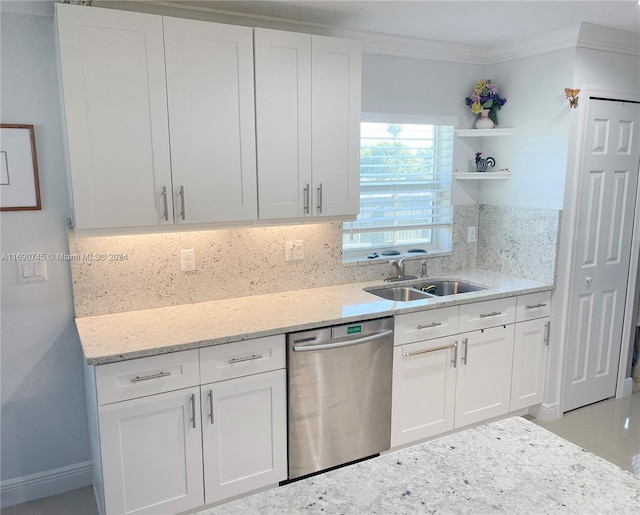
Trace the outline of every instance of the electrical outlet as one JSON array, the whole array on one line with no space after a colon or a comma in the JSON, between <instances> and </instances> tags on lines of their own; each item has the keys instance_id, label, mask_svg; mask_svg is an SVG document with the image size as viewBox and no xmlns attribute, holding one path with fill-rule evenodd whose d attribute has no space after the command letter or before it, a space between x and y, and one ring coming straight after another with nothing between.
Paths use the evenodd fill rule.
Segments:
<instances>
[{"instance_id":1,"label":"electrical outlet","mask_svg":"<svg viewBox=\"0 0 640 515\"><path fill-rule=\"evenodd\" d=\"M468 227L468 231L467 242L470 243L475 243L477 240L477 227L475 226L470 226L472 227Z\"/></svg>"},{"instance_id":2,"label":"electrical outlet","mask_svg":"<svg viewBox=\"0 0 640 515\"><path fill-rule=\"evenodd\" d=\"M304 259L304 240L290 240L286 241L285 248L285 260L288 261L299 260Z\"/></svg>"},{"instance_id":3,"label":"electrical outlet","mask_svg":"<svg viewBox=\"0 0 640 515\"><path fill-rule=\"evenodd\" d=\"M185 249L181 251L181 269L183 272L194 271L196 270L196 266L195 259L194 249Z\"/></svg>"}]
</instances>

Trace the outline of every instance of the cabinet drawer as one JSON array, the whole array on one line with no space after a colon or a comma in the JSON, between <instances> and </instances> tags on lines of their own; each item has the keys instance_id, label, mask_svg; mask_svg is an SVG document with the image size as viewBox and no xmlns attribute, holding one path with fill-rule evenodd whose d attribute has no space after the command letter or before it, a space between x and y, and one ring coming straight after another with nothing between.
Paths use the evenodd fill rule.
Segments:
<instances>
[{"instance_id":1,"label":"cabinet drawer","mask_svg":"<svg viewBox=\"0 0 640 515\"><path fill-rule=\"evenodd\" d=\"M200 384L198 360L198 350L185 351L129 360L121 362L96 366L96 383L99 405L116 402L194 386Z\"/></svg>"},{"instance_id":2,"label":"cabinet drawer","mask_svg":"<svg viewBox=\"0 0 640 515\"><path fill-rule=\"evenodd\" d=\"M202 384L235 378L273 370L285 368L285 336L280 334L272 336L210 347L200 349L200 369Z\"/></svg>"},{"instance_id":3,"label":"cabinet drawer","mask_svg":"<svg viewBox=\"0 0 640 515\"><path fill-rule=\"evenodd\" d=\"M546 292L541 292L524 295L517 297L516 320L518 322L550 316L551 291Z\"/></svg>"},{"instance_id":4,"label":"cabinet drawer","mask_svg":"<svg viewBox=\"0 0 640 515\"><path fill-rule=\"evenodd\" d=\"M516 297L499 299L462 305L460 306L459 327L459 333L514 323L516 310Z\"/></svg>"},{"instance_id":5,"label":"cabinet drawer","mask_svg":"<svg viewBox=\"0 0 640 515\"><path fill-rule=\"evenodd\" d=\"M395 326L394 345L400 345L413 342L452 335L458 333L458 306L454 306L446 308L436 309L417 312L399 315L395 316Z\"/></svg>"}]
</instances>

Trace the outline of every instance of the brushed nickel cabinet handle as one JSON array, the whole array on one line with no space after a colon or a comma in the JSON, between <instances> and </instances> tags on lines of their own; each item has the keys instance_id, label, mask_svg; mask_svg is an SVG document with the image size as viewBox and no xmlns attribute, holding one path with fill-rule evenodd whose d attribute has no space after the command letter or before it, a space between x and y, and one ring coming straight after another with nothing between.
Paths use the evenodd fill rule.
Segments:
<instances>
[{"instance_id":1,"label":"brushed nickel cabinet handle","mask_svg":"<svg viewBox=\"0 0 640 515\"><path fill-rule=\"evenodd\" d=\"M464 338L462 341L462 342L464 346L464 352L462 357L461 360L466 366L468 362L468 338Z\"/></svg>"},{"instance_id":2,"label":"brushed nickel cabinet handle","mask_svg":"<svg viewBox=\"0 0 640 515\"><path fill-rule=\"evenodd\" d=\"M180 190L178 195L181 199L181 209L180 216L182 220L186 220L185 196L184 191L184 186L180 186Z\"/></svg>"},{"instance_id":3,"label":"brushed nickel cabinet handle","mask_svg":"<svg viewBox=\"0 0 640 515\"><path fill-rule=\"evenodd\" d=\"M458 343L456 340L453 345L454 349L454 356L451 362L452 363L454 368L457 368L457 363L458 347Z\"/></svg>"},{"instance_id":4,"label":"brushed nickel cabinet handle","mask_svg":"<svg viewBox=\"0 0 640 515\"><path fill-rule=\"evenodd\" d=\"M167 190L166 186L163 186L162 190L161 195L163 198L163 204L164 210L163 217L167 222L168 220L168 207Z\"/></svg>"},{"instance_id":5,"label":"brushed nickel cabinet handle","mask_svg":"<svg viewBox=\"0 0 640 515\"><path fill-rule=\"evenodd\" d=\"M539 304L531 305L526 305L525 308L527 310L535 309L545 307L548 305L545 303L537 303Z\"/></svg>"},{"instance_id":6,"label":"brushed nickel cabinet handle","mask_svg":"<svg viewBox=\"0 0 640 515\"><path fill-rule=\"evenodd\" d=\"M322 215L323 209L323 187L322 183L320 183L317 189L317 200L318 204L317 205L318 213Z\"/></svg>"},{"instance_id":7,"label":"brushed nickel cabinet handle","mask_svg":"<svg viewBox=\"0 0 640 515\"><path fill-rule=\"evenodd\" d=\"M209 417L212 425L213 423L214 425L214 418L213 399L213 391L209 390L208 396L209 400L209 406L210 412Z\"/></svg>"},{"instance_id":8,"label":"brushed nickel cabinet handle","mask_svg":"<svg viewBox=\"0 0 640 515\"><path fill-rule=\"evenodd\" d=\"M161 370L161 372L154 374L146 376L141 376L143 377L137 376L129 380L133 383L159 378L166 377L171 375L171 372L162 372Z\"/></svg>"},{"instance_id":9,"label":"brushed nickel cabinet handle","mask_svg":"<svg viewBox=\"0 0 640 515\"><path fill-rule=\"evenodd\" d=\"M442 323L440 322L433 322L429 324L419 325L418 324L417 329L423 329L437 327L442 325Z\"/></svg>"},{"instance_id":10,"label":"brushed nickel cabinet handle","mask_svg":"<svg viewBox=\"0 0 640 515\"><path fill-rule=\"evenodd\" d=\"M263 355L251 354L253 355L245 357L239 358L233 358L227 362L230 364L238 363L241 362L250 361L263 358Z\"/></svg>"},{"instance_id":11,"label":"brushed nickel cabinet handle","mask_svg":"<svg viewBox=\"0 0 640 515\"><path fill-rule=\"evenodd\" d=\"M491 317L495 316L502 315L502 312L491 312L489 313L484 313L479 315L480 318L484 318Z\"/></svg>"},{"instance_id":12,"label":"brushed nickel cabinet handle","mask_svg":"<svg viewBox=\"0 0 640 515\"><path fill-rule=\"evenodd\" d=\"M550 326L550 322L546 322L545 325L544 337L543 341L546 346L549 346Z\"/></svg>"},{"instance_id":13,"label":"brushed nickel cabinet handle","mask_svg":"<svg viewBox=\"0 0 640 515\"><path fill-rule=\"evenodd\" d=\"M310 186L308 182L303 190L303 204L304 214L309 214L310 212L309 204L310 198Z\"/></svg>"},{"instance_id":14,"label":"brushed nickel cabinet handle","mask_svg":"<svg viewBox=\"0 0 640 515\"><path fill-rule=\"evenodd\" d=\"M453 344L447 345L434 348L426 350L411 352L402 354L406 357L410 357L423 354L445 350L458 347L457 346L457 342Z\"/></svg>"},{"instance_id":15,"label":"brushed nickel cabinet handle","mask_svg":"<svg viewBox=\"0 0 640 515\"><path fill-rule=\"evenodd\" d=\"M195 400L195 394L191 394L191 407L192 416L191 418L192 426L195 430L196 426L196 416L195 411L196 413Z\"/></svg>"}]
</instances>

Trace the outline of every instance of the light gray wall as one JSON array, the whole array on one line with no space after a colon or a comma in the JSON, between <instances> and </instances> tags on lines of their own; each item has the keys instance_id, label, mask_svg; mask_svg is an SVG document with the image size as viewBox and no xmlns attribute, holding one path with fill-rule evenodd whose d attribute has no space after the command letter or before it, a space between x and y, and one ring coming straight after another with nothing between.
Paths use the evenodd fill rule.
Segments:
<instances>
[{"instance_id":1,"label":"light gray wall","mask_svg":"<svg viewBox=\"0 0 640 515\"><path fill-rule=\"evenodd\" d=\"M16 261L1 260L1 330L0 334L1 410L1 460L0 477L5 480L79 463L90 460L84 400L81 353L73 317L70 269L67 262L47 262L49 281L34 283L18 283ZM0 244L2 253L31 252L67 252L65 220L69 215L66 187L54 49L53 21L51 17L1 13L1 123L34 124L42 201L42 211L2 212L0 216Z\"/></svg>"}]
</instances>

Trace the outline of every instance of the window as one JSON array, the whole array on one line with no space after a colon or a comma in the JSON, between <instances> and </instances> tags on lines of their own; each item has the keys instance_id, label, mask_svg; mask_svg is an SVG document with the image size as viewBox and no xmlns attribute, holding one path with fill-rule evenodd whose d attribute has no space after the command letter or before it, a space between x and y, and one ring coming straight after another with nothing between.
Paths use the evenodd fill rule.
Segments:
<instances>
[{"instance_id":1,"label":"window","mask_svg":"<svg viewBox=\"0 0 640 515\"><path fill-rule=\"evenodd\" d=\"M385 250L393 249L403 252L417 247L432 252L449 252L451 248L451 205L450 200L453 151L454 119L446 118L444 123L416 123L417 117L363 114L363 121L361 125L360 190L360 213L355 221L343 224L343 252L345 260L362 258L373 252L380 254ZM397 123L406 119L411 123Z\"/></svg>"}]
</instances>

